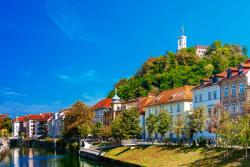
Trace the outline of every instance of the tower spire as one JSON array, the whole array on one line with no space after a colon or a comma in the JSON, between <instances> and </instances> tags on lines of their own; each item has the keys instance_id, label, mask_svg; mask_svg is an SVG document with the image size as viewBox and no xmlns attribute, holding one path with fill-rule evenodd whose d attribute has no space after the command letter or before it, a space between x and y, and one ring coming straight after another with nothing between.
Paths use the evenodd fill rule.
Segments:
<instances>
[{"instance_id":1,"label":"tower spire","mask_svg":"<svg viewBox=\"0 0 250 167\"><path fill-rule=\"evenodd\" d=\"M183 24L181 27L181 34L184 35L185 35L185 30Z\"/></svg>"},{"instance_id":2,"label":"tower spire","mask_svg":"<svg viewBox=\"0 0 250 167\"><path fill-rule=\"evenodd\" d=\"M187 44L187 36L186 38L185 33L184 26L181 26L181 34L178 38L178 42L177 40L178 46L178 51L182 49L186 48Z\"/></svg>"}]
</instances>

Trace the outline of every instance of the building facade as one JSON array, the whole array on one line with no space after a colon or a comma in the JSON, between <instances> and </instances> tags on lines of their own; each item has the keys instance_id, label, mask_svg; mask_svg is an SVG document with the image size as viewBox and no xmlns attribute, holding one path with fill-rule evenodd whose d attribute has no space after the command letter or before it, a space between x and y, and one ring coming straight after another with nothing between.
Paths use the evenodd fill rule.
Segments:
<instances>
[{"instance_id":1,"label":"building facade","mask_svg":"<svg viewBox=\"0 0 250 167\"><path fill-rule=\"evenodd\" d=\"M173 124L177 122L181 117L185 119L188 115L192 109L192 91L193 86L185 85L185 86L169 90L168 90L162 92L152 100L149 104L145 106L145 121L150 114L157 115L158 115L160 111L162 111L169 112L172 118L172 120ZM160 135L155 133L154 137L156 138L160 137ZM150 137L146 130L146 138Z\"/></svg>"},{"instance_id":2,"label":"building facade","mask_svg":"<svg viewBox=\"0 0 250 167\"><path fill-rule=\"evenodd\" d=\"M104 124L104 113L108 112L112 109L111 108L112 99L108 98L106 98L100 101L92 107L92 109L94 112L95 113L94 122L99 122L103 124Z\"/></svg>"},{"instance_id":3,"label":"building facade","mask_svg":"<svg viewBox=\"0 0 250 167\"><path fill-rule=\"evenodd\" d=\"M220 81L221 91L221 99L222 105L226 111L227 110L233 116L244 113L243 112L243 107L246 102L250 102L250 71L250 60L248 60L238 66L238 68L231 68L227 69L227 77Z\"/></svg>"},{"instance_id":4,"label":"building facade","mask_svg":"<svg viewBox=\"0 0 250 167\"><path fill-rule=\"evenodd\" d=\"M112 122L115 118L116 117L121 114L122 110L122 102L120 98L117 94L117 89L115 89L115 94L113 98L112 99L111 105L111 109L106 112L104 112L103 119L103 123L105 126L109 126L113 123Z\"/></svg>"},{"instance_id":5,"label":"building facade","mask_svg":"<svg viewBox=\"0 0 250 167\"><path fill-rule=\"evenodd\" d=\"M196 45L195 47L195 51L197 56L202 57L206 54L208 47L209 46L200 45Z\"/></svg>"},{"instance_id":6,"label":"building facade","mask_svg":"<svg viewBox=\"0 0 250 167\"><path fill-rule=\"evenodd\" d=\"M221 91L220 87L219 82L227 76L226 71L221 72L221 73L214 75L208 79L201 79L200 83L201 84L193 88L192 93L193 91L193 109L197 109L197 108L201 107L205 109L206 119L206 127L205 125L206 130L210 131L211 132L210 126L211 124L211 118L213 115L213 111L215 107L220 105L220 97Z\"/></svg>"},{"instance_id":7,"label":"building facade","mask_svg":"<svg viewBox=\"0 0 250 167\"><path fill-rule=\"evenodd\" d=\"M21 133L25 134L24 135L24 137L31 138L44 137L48 136L49 128L48 120L52 117L52 113L43 113L41 114L35 114L19 117L13 120L12 124L13 126L13 137L20 137Z\"/></svg>"}]
</instances>

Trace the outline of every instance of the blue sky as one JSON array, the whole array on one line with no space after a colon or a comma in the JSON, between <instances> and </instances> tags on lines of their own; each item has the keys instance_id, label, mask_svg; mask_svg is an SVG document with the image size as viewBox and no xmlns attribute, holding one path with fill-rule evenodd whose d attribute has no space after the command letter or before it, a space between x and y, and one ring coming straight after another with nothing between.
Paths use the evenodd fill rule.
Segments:
<instances>
[{"instance_id":1,"label":"blue sky","mask_svg":"<svg viewBox=\"0 0 250 167\"><path fill-rule=\"evenodd\" d=\"M147 58L164 54L167 50L176 51L177 37L180 33L180 26L184 25L188 41L188 47L197 44L209 44L216 40L221 40L226 43L234 43L250 47L250 14L248 10L250 6L249 1L214 0L206 1L192 0L188 1L184 0L173 1L161 0L123 0L90 1L82 0L10 0L1 2L0 9L0 107L0 113L8 113L12 116L49 111L55 112L62 108L69 106L77 100L81 100L90 105L106 96L120 78L132 76Z\"/></svg>"}]
</instances>

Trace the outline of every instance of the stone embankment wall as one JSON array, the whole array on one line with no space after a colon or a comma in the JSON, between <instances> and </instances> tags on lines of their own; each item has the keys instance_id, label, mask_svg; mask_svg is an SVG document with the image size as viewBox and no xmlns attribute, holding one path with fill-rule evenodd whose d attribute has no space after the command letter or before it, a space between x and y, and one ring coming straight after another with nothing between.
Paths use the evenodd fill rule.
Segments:
<instances>
[{"instance_id":1,"label":"stone embankment wall","mask_svg":"<svg viewBox=\"0 0 250 167\"><path fill-rule=\"evenodd\" d=\"M100 161L104 163L104 164L108 164L108 166L117 167L117 166L130 167L137 167L137 166L139 167L139 165L136 165L134 164L121 161L109 158L104 156L105 153L99 150L91 149L81 148L79 151L79 155L86 158Z\"/></svg>"}]
</instances>

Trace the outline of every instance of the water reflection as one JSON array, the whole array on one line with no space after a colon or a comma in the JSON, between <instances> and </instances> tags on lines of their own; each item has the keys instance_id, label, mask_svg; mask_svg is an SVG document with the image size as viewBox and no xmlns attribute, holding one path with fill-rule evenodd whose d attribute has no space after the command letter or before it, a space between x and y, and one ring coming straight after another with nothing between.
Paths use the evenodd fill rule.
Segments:
<instances>
[{"instance_id":1,"label":"water reflection","mask_svg":"<svg viewBox=\"0 0 250 167\"><path fill-rule=\"evenodd\" d=\"M10 150L8 154L0 163L0 167L52 167L102 167L106 166L102 164L95 161L91 161L81 158L78 156L67 154L62 154L54 152L49 151L45 149L24 148L23 149L19 148L10 149Z\"/></svg>"}]
</instances>

